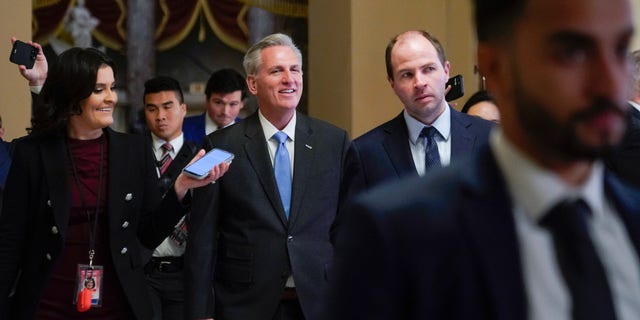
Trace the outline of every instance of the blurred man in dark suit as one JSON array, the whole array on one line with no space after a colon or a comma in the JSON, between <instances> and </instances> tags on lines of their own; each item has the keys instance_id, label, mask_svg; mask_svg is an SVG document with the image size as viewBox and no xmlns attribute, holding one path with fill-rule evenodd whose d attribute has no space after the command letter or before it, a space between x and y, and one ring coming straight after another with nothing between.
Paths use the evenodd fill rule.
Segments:
<instances>
[{"instance_id":1,"label":"blurred man in dark suit","mask_svg":"<svg viewBox=\"0 0 640 320\"><path fill-rule=\"evenodd\" d=\"M501 127L493 130L488 145L467 163L448 167L425 176L383 186L357 199L337 243L337 267L332 300L333 319L640 319L640 266L638 259L640 244L640 198L637 191L624 184L602 164L602 158L620 142L625 132L629 73L627 54L634 28L631 3L627 0L475 0L475 13L478 41L478 65L501 109Z\"/></svg>"}]
</instances>

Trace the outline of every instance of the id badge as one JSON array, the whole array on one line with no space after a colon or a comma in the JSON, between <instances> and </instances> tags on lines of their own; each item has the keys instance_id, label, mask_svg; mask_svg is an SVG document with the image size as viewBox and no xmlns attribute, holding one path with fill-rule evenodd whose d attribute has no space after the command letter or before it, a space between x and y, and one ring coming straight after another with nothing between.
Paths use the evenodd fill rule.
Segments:
<instances>
[{"instance_id":1,"label":"id badge","mask_svg":"<svg viewBox=\"0 0 640 320\"><path fill-rule=\"evenodd\" d=\"M91 266L83 264L78 264L76 280L76 291L74 295L73 302L77 307L78 311L83 312L88 310L91 308L97 308L102 306L102 301L101 292L103 285L104 266L95 265Z\"/></svg>"}]
</instances>

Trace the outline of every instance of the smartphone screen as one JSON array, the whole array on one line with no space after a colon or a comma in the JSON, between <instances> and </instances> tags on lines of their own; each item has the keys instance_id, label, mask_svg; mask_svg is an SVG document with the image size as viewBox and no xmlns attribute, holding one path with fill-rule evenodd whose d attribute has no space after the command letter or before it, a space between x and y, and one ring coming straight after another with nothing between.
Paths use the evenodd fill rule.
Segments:
<instances>
[{"instance_id":1,"label":"smartphone screen","mask_svg":"<svg viewBox=\"0 0 640 320\"><path fill-rule=\"evenodd\" d=\"M463 96L464 94L464 86L463 79L462 75L457 75L455 76L450 78L448 82L446 83L445 87L451 85L451 87L450 91L446 94L445 99L447 101L451 101L459 98Z\"/></svg>"},{"instance_id":2,"label":"smartphone screen","mask_svg":"<svg viewBox=\"0 0 640 320\"><path fill-rule=\"evenodd\" d=\"M26 68L29 69L33 68L36 58L38 52L37 48L30 45L19 40L15 40L9 59L12 62L19 65L25 65Z\"/></svg>"},{"instance_id":3,"label":"smartphone screen","mask_svg":"<svg viewBox=\"0 0 640 320\"><path fill-rule=\"evenodd\" d=\"M220 149L214 148L208 152L200 159L184 168L183 171L187 174L198 179L202 179L206 177L209 173L212 168L219 164L223 162L230 162L234 158L233 154L227 151Z\"/></svg>"}]
</instances>

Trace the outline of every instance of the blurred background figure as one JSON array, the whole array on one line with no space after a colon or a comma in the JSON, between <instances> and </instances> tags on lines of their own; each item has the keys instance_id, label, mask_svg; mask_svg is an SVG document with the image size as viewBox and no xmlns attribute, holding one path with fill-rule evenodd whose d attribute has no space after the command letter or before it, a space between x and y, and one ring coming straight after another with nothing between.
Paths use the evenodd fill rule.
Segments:
<instances>
[{"instance_id":1,"label":"blurred background figure","mask_svg":"<svg viewBox=\"0 0 640 320\"><path fill-rule=\"evenodd\" d=\"M461 112L476 116L496 123L500 123L500 111L495 103L494 99L488 91L484 90L480 90L472 95L467 101L462 108Z\"/></svg>"},{"instance_id":2,"label":"blurred background figure","mask_svg":"<svg viewBox=\"0 0 640 320\"><path fill-rule=\"evenodd\" d=\"M610 156L605 159L605 163L623 180L636 186L640 186L640 90L640 49L629 54L632 65L631 96L628 102L630 106L628 111L627 124L627 130L623 139L619 146Z\"/></svg>"},{"instance_id":3,"label":"blurred background figure","mask_svg":"<svg viewBox=\"0 0 640 320\"><path fill-rule=\"evenodd\" d=\"M217 130L231 125L240 120L238 117L239 112L244 106L244 102L247 97L247 88L246 81L240 73L233 69L229 68L225 68L214 72L210 77L205 88L206 102L206 111L200 115L185 118L183 125L183 131L186 139L195 143L201 145L205 136Z\"/></svg>"}]
</instances>

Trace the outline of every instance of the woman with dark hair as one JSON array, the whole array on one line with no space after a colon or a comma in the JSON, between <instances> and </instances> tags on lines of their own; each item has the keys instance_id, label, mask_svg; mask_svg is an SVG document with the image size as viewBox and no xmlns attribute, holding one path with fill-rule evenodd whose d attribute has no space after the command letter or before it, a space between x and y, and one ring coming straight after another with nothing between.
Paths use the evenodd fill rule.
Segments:
<instances>
[{"instance_id":1,"label":"woman with dark hair","mask_svg":"<svg viewBox=\"0 0 640 320\"><path fill-rule=\"evenodd\" d=\"M484 90L480 90L472 95L467 101L462 108L461 112L480 117L486 120L492 121L496 123L500 123L500 112L492 96L488 91Z\"/></svg>"},{"instance_id":2,"label":"woman with dark hair","mask_svg":"<svg viewBox=\"0 0 640 320\"><path fill-rule=\"evenodd\" d=\"M106 54L94 49L73 48L62 53L48 74L35 108L29 135L15 142L13 161L6 184L0 226L0 318L21 319L151 319L152 314L145 282L140 252L141 244L151 249L156 247L170 232L188 208L187 190L216 181L229 167L225 164L215 167L206 179L198 180L180 174L171 190L161 200L157 187L153 156L143 137L115 132L107 127L113 123L113 112L117 102L115 87L115 64ZM81 273L96 269L102 269L100 307L92 307L82 314L74 303L74 296L82 282L75 281ZM205 153L202 149L195 158L200 158Z\"/></svg>"}]
</instances>

